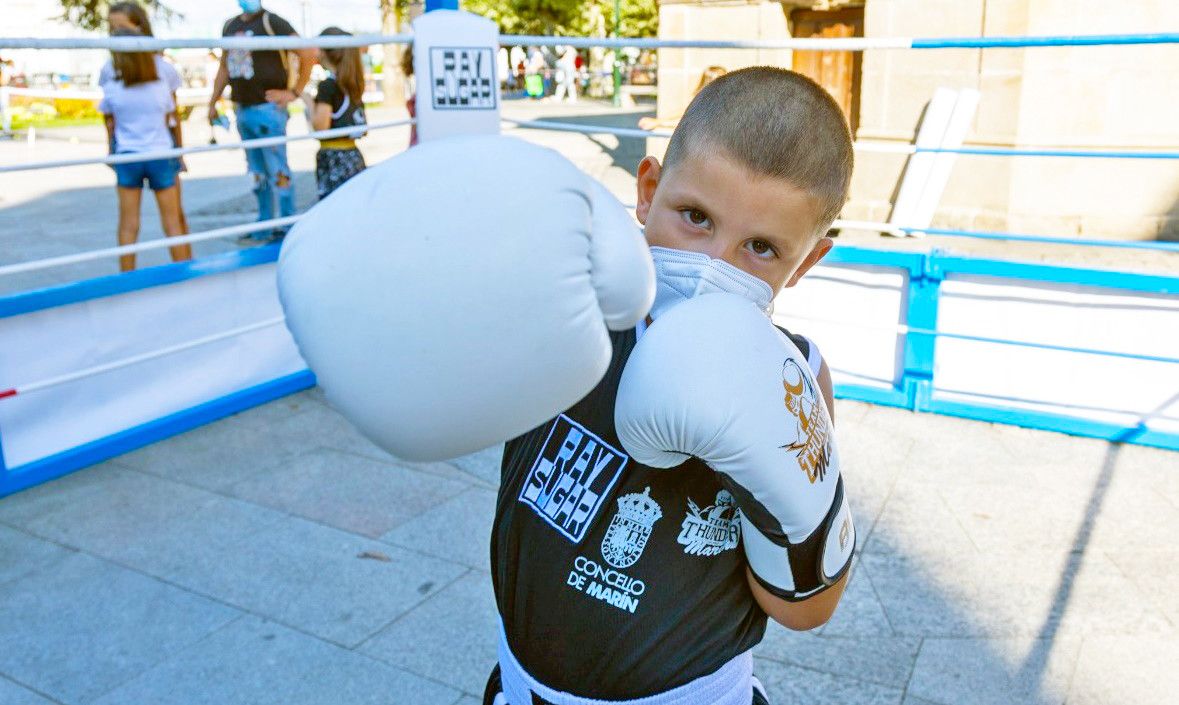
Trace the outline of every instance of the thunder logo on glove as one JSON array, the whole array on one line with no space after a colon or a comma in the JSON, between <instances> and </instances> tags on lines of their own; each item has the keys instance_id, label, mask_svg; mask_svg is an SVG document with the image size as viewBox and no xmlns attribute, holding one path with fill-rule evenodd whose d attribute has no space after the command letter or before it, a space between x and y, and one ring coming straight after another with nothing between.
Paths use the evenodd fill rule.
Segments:
<instances>
[{"instance_id":1,"label":"thunder logo on glove","mask_svg":"<svg viewBox=\"0 0 1179 705\"><path fill-rule=\"evenodd\" d=\"M781 447L797 452L797 464L805 471L809 480L812 484L823 479L829 463L827 416L819 411L819 401L814 387L795 360L787 359L782 368L782 384L785 391L784 403L787 410L796 420L796 440Z\"/></svg>"}]
</instances>

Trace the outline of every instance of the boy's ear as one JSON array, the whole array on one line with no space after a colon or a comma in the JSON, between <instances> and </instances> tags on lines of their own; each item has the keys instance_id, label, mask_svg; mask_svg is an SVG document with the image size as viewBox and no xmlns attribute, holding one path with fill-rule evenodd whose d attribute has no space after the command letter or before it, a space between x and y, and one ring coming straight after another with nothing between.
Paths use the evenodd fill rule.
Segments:
<instances>
[{"instance_id":1,"label":"boy's ear","mask_svg":"<svg viewBox=\"0 0 1179 705\"><path fill-rule=\"evenodd\" d=\"M639 164L636 186L637 194L636 216L640 223L645 225L650 210L661 173L661 166L658 160L653 156L647 156Z\"/></svg>"},{"instance_id":2,"label":"boy's ear","mask_svg":"<svg viewBox=\"0 0 1179 705\"><path fill-rule=\"evenodd\" d=\"M792 287L816 264L830 251L833 246L834 242L829 236L823 236L814 246L796 270L787 281L784 287Z\"/></svg>"}]
</instances>

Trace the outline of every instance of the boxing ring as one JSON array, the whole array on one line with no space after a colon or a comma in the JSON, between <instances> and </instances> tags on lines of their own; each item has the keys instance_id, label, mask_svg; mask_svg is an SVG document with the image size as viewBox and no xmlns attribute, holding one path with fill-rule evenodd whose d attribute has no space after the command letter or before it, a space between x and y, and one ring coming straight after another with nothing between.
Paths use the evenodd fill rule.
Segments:
<instances>
[{"instance_id":1,"label":"boxing ring","mask_svg":"<svg viewBox=\"0 0 1179 705\"><path fill-rule=\"evenodd\" d=\"M776 300L774 319L815 339L832 365L836 396L871 403L1179 450L1179 276L1153 275L960 256L946 251L906 252L893 248L838 245L817 268ZM316 384L283 324L275 283L277 244L0 296L0 432L0 497ZM579 47L701 48L824 50L934 50L952 48L1022 48L1179 43L1179 33L1089 36L910 39L797 39L767 42L691 41L515 36L495 37L500 46L569 44ZM919 139L909 146L857 142L858 152L902 152L926 174L906 198L935 203L956 157L1107 160L1177 160L1179 152L978 147ZM55 39L0 38L0 48L95 48L154 51L174 47L261 49L408 44L411 35L160 40L143 38ZM933 227L927 222L839 221L833 227L889 233L1151 250L1179 259L1179 243L1102 240ZM427 113L419 118L251 141L185 147L158 152L0 165L0 174L162 158L344 135L442 119ZM26 262L0 262L0 277L288 226L300 215ZM667 138L666 132L501 118L495 109L479 119L520 129L556 130L639 138ZM493 61L477 77L498 88Z\"/></svg>"}]
</instances>

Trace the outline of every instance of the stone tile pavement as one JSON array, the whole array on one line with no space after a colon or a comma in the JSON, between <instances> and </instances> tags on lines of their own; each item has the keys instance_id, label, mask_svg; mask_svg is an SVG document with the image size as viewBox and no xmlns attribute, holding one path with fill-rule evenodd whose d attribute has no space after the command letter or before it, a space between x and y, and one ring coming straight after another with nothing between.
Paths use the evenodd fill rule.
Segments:
<instances>
[{"instance_id":1,"label":"stone tile pavement","mask_svg":"<svg viewBox=\"0 0 1179 705\"><path fill-rule=\"evenodd\" d=\"M476 705L495 652L496 617L488 571L487 544L498 479L497 448L448 463L406 464L373 447L311 389L0 500L0 705L199 703L235 704L395 703ZM1174 702L1179 688L1179 553L1171 539L1179 529L1179 454L841 401L836 415L862 546L846 598L830 624L807 634L772 627L756 653L757 671L778 705L992 705L1130 705Z\"/></svg>"}]
</instances>

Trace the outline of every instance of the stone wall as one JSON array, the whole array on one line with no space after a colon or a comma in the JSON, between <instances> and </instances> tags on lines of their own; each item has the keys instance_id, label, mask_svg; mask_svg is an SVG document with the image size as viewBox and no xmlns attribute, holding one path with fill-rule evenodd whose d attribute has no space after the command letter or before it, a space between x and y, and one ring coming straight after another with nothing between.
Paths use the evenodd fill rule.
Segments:
<instances>
[{"instance_id":1,"label":"stone wall","mask_svg":"<svg viewBox=\"0 0 1179 705\"><path fill-rule=\"evenodd\" d=\"M911 143L926 103L939 86L976 88L982 96L968 142L981 145L1179 150L1179 45L1141 46L1010 49L874 50L864 53L858 139ZM936 226L1138 239L1179 238L1179 161L1019 158L960 156L935 219ZM1131 3L1110 3L1103 0L867 0L864 4L866 37L913 37L1094 34L1172 31L1179 26L1179 3L1169 0L1137 0ZM796 7L841 6L841 2L809 3L800 2L664 2L660 14L662 38L770 39L789 36L788 11ZM681 50L661 52L659 117L673 117L681 113L703 69L713 63L732 68L760 63L791 66L791 51L736 51ZM905 156L860 152L846 217L885 221L906 160ZM653 154L663 147L652 139Z\"/></svg>"},{"instance_id":2,"label":"stone wall","mask_svg":"<svg viewBox=\"0 0 1179 705\"><path fill-rule=\"evenodd\" d=\"M780 3L737 0L691 1L664 0L660 5L660 37L667 39L690 39L770 40L788 38L787 16ZM729 70L758 65L791 66L792 52L788 50L706 49L665 49L659 51L657 118L674 119L681 115L691 99L705 69L715 64ZM648 152L662 158L667 139L648 140Z\"/></svg>"}]
</instances>

